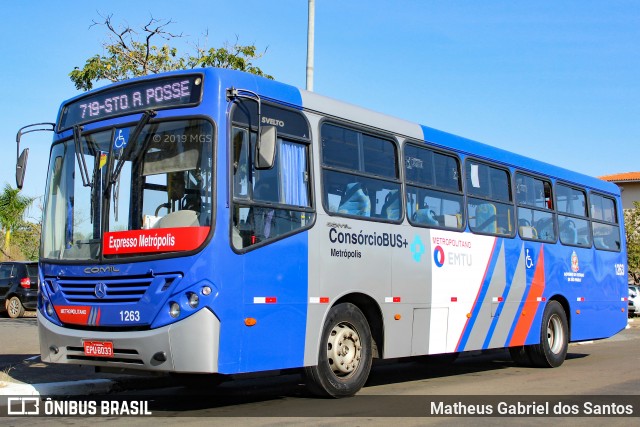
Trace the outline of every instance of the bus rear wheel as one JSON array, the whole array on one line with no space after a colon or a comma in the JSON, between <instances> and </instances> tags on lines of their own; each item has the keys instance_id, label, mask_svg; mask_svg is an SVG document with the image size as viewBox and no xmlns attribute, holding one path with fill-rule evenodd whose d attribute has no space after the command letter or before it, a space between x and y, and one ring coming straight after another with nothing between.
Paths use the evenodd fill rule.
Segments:
<instances>
[{"instance_id":1,"label":"bus rear wheel","mask_svg":"<svg viewBox=\"0 0 640 427\"><path fill-rule=\"evenodd\" d=\"M322 333L317 366L306 367L307 387L313 394L338 398L351 396L358 392L364 385L369 375L372 363L372 338L370 328L364 315L356 306L350 303L341 303L331 309L324 324Z\"/></svg>"},{"instance_id":2,"label":"bus rear wheel","mask_svg":"<svg viewBox=\"0 0 640 427\"><path fill-rule=\"evenodd\" d=\"M533 365L539 367L559 367L565 360L568 348L568 324L566 314L561 304L556 301L550 301L545 308L541 327L539 344L527 346L527 352Z\"/></svg>"}]
</instances>

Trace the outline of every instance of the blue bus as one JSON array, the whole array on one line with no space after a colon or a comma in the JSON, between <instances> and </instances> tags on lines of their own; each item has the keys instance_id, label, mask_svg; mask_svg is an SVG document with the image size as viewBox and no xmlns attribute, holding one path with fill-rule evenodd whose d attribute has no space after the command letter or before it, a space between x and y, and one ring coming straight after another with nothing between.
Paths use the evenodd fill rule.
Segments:
<instances>
[{"instance_id":1,"label":"blue bus","mask_svg":"<svg viewBox=\"0 0 640 427\"><path fill-rule=\"evenodd\" d=\"M373 360L507 348L517 363L553 368L563 364L569 343L610 337L627 326L626 254L619 187L612 184L424 126L360 108L271 80L232 70L205 68L137 78L88 92L62 103L55 123L22 129L18 135L17 182L22 186L28 151L20 152L20 136L42 128L53 131L43 215L38 313L42 361L162 372L228 375L299 368L304 371L311 392L337 397L356 394L367 381Z\"/></svg>"}]
</instances>

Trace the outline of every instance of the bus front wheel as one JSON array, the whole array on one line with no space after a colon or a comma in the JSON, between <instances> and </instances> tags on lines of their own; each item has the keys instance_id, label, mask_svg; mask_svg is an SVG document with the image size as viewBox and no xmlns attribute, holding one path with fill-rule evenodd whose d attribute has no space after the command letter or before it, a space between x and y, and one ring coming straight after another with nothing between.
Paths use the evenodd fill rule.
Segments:
<instances>
[{"instance_id":1,"label":"bus front wheel","mask_svg":"<svg viewBox=\"0 0 640 427\"><path fill-rule=\"evenodd\" d=\"M565 360L568 348L568 324L566 314L561 304L556 301L550 301L545 308L540 333L540 343L535 345L527 346L527 352L533 365L539 367L559 367Z\"/></svg>"},{"instance_id":2,"label":"bus front wheel","mask_svg":"<svg viewBox=\"0 0 640 427\"><path fill-rule=\"evenodd\" d=\"M318 358L318 365L305 368L308 389L314 394L323 396L340 397L352 396L362 388L367 380L372 364L372 338L370 328L364 315L356 306L350 303L343 303L337 305L330 310L323 327Z\"/></svg>"}]
</instances>

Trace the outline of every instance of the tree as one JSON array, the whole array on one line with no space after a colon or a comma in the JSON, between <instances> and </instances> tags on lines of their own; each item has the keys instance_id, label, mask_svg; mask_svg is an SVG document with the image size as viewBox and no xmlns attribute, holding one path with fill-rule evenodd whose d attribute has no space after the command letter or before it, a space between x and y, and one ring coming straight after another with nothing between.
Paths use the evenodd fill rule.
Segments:
<instances>
[{"instance_id":1,"label":"tree","mask_svg":"<svg viewBox=\"0 0 640 427\"><path fill-rule=\"evenodd\" d=\"M41 222L35 223L29 221L25 221L12 233L10 254L21 253L21 259L30 260L38 260L40 245L39 245L41 233Z\"/></svg>"},{"instance_id":2,"label":"tree","mask_svg":"<svg viewBox=\"0 0 640 427\"><path fill-rule=\"evenodd\" d=\"M629 276L633 279L634 283L639 284L640 282L640 202L634 200L634 208L625 210L624 212L626 240L627 246Z\"/></svg>"},{"instance_id":3,"label":"tree","mask_svg":"<svg viewBox=\"0 0 640 427\"><path fill-rule=\"evenodd\" d=\"M208 48L195 45L195 52L183 54L179 54L178 49L166 43L159 46L154 43L159 39L167 42L183 37L183 34L176 34L166 30L174 21L151 18L137 31L127 25L114 26L111 14L98 21L94 20L92 26L106 26L109 35L108 40L103 42L104 54L97 54L87 59L83 68L75 67L69 75L78 90L90 90L95 82L102 80L116 82L139 76L181 69L189 69L208 66L241 70L271 79L273 78L254 65L253 61L262 57L265 52L259 53L255 44L243 46L239 44L237 39L233 46L227 43L221 48Z\"/></svg>"},{"instance_id":4,"label":"tree","mask_svg":"<svg viewBox=\"0 0 640 427\"><path fill-rule=\"evenodd\" d=\"M9 184L6 184L0 196L0 227L4 233L4 250L5 254L9 253L11 242L11 233L23 226L25 222L24 218L26 210L33 202L35 198L22 195L18 192L21 190L12 188Z\"/></svg>"}]
</instances>

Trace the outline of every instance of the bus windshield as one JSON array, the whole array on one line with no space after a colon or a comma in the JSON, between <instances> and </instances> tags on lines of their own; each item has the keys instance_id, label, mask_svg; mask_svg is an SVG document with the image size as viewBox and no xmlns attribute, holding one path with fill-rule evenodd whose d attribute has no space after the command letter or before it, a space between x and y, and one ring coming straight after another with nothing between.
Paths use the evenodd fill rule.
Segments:
<instances>
[{"instance_id":1,"label":"bus windshield","mask_svg":"<svg viewBox=\"0 0 640 427\"><path fill-rule=\"evenodd\" d=\"M134 142L128 139L134 136L135 125L128 127L114 127L94 132L88 132L54 145L51 152L45 202L41 258L48 259L75 260L96 260L100 258L114 258L198 249L208 234L212 216L212 169L213 125L208 121L200 119L151 122L144 127ZM114 169L118 163L122 163L120 173L114 174Z\"/></svg>"}]
</instances>

